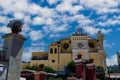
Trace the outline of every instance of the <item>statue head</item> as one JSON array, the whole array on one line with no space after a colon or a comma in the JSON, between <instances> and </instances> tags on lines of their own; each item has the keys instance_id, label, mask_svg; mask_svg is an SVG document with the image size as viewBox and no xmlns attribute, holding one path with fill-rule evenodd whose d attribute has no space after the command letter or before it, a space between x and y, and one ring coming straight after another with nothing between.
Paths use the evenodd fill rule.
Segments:
<instances>
[{"instance_id":1,"label":"statue head","mask_svg":"<svg viewBox=\"0 0 120 80\"><path fill-rule=\"evenodd\" d=\"M22 31L22 28L23 22L22 22L19 20L11 20L7 25L7 27L11 28L12 33L16 33L17 34Z\"/></svg>"}]
</instances>

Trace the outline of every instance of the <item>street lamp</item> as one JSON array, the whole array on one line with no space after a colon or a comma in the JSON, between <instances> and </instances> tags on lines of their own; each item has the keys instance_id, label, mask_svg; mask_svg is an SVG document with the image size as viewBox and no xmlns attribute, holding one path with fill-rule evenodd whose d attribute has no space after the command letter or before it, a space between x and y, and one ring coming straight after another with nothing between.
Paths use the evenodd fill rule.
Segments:
<instances>
[{"instance_id":1,"label":"street lamp","mask_svg":"<svg viewBox=\"0 0 120 80\"><path fill-rule=\"evenodd\" d=\"M7 54L5 54L8 48L2 47L0 45L0 61L5 61L5 55Z\"/></svg>"},{"instance_id":2,"label":"street lamp","mask_svg":"<svg viewBox=\"0 0 120 80\"><path fill-rule=\"evenodd\" d=\"M110 80L110 72L109 68L111 67L107 67L108 72L107 70L108 73L109 79Z\"/></svg>"},{"instance_id":3,"label":"street lamp","mask_svg":"<svg viewBox=\"0 0 120 80\"><path fill-rule=\"evenodd\" d=\"M60 46L58 44L58 71L59 69L59 60L60 50Z\"/></svg>"}]
</instances>

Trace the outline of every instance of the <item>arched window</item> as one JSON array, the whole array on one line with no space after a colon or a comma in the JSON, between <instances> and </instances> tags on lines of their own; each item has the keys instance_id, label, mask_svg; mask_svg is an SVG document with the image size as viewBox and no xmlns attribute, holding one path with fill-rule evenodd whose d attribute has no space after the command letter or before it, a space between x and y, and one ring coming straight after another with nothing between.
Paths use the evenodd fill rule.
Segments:
<instances>
[{"instance_id":1,"label":"arched window","mask_svg":"<svg viewBox=\"0 0 120 80\"><path fill-rule=\"evenodd\" d=\"M50 53L53 53L53 48L50 48Z\"/></svg>"},{"instance_id":2,"label":"arched window","mask_svg":"<svg viewBox=\"0 0 120 80\"><path fill-rule=\"evenodd\" d=\"M54 53L57 53L57 48L55 48L54 51Z\"/></svg>"}]
</instances>

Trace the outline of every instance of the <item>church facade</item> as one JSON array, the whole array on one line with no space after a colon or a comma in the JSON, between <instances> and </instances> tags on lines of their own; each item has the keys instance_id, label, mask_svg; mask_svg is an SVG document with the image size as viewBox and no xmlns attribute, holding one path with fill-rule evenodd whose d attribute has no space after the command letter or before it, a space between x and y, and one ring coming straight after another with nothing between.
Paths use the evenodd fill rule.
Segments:
<instances>
[{"instance_id":1,"label":"church facade","mask_svg":"<svg viewBox=\"0 0 120 80\"><path fill-rule=\"evenodd\" d=\"M64 70L64 66L68 64L71 60L75 60L79 54L82 55L82 59L88 60L89 59L94 59L94 62L96 66L101 66L105 68L106 66L106 55L104 49L103 40L104 42L104 35L99 31L98 30L97 37L98 38L93 38L84 33L83 33L81 29L77 29L79 30L75 32L75 33L70 36L58 41L53 42L49 45L49 49L48 52L33 52L32 54L32 58L30 64L31 65L35 65L44 64L45 66L49 66L53 68L55 70L61 71Z\"/></svg>"}]
</instances>

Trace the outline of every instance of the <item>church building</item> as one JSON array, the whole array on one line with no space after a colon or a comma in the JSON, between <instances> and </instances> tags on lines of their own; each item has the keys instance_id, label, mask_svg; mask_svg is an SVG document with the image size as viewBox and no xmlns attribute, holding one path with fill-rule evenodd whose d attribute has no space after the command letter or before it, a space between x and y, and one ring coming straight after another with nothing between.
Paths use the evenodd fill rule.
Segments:
<instances>
[{"instance_id":1,"label":"church building","mask_svg":"<svg viewBox=\"0 0 120 80\"><path fill-rule=\"evenodd\" d=\"M33 52L32 54L32 58L30 64L31 65L35 65L44 64L45 66L49 66L53 68L55 70L62 71L64 70L64 66L66 66L71 60L75 60L79 54L82 55L82 59L88 60L89 59L94 59L94 62L96 66L101 66L105 68L106 66L106 55L104 49L103 43L104 39L104 35L99 31L98 30L97 37L98 38L95 38L91 37L84 33L83 33L81 28L78 28L75 33L74 32L71 36L64 38L64 39L53 42L49 45L48 52Z\"/></svg>"}]
</instances>

